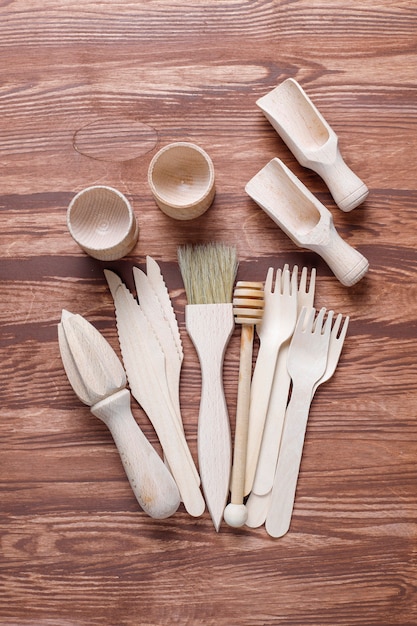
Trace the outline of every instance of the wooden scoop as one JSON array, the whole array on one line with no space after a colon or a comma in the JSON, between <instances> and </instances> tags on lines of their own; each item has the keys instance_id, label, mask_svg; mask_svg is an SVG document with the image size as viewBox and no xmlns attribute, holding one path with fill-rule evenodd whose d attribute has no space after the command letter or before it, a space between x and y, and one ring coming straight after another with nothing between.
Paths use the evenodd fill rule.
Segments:
<instances>
[{"instance_id":1,"label":"wooden scoop","mask_svg":"<svg viewBox=\"0 0 417 626\"><path fill-rule=\"evenodd\" d=\"M338 137L296 81L290 78L285 81L271 92L258 100L257 104L261 109L266 117L297 159L301 165L313 170L324 179L338 207L347 213L364 201L368 194L368 188L346 164L340 153L338 143Z\"/></svg>"},{"instance_id":2,"label":"wooden scoop","mask_svg":"<svg viewBox=\"0 0 417 626\"><path fill-rule=\"evenodd\" d=\"M274 158L257 174L253 177L245 187L246 191L252 198L287 235L297 246L306 248L316 252L324 259L342 284L350 286L358 282L368 270L369 266L367 259L359 252L342 239L335 229L332 216L329 211L284 164L280 159Z\"/></svg>"},{"instance_id":3,"label":"wooden scoop","mask_svg":"<svg viewBox=\"0 0 417 626\"><path fill-rule=\"evenodd\" d=\"M58 327L59 345L64 368L75 393L81 401L89 406L92 413L99 418L108 426L117 447L132 489L143 510L151 517L161 519L171 516L178 508L180 501L179 491L173 478L164 463L138 426L130 410L130 394L126 387L126 377L122 365L114 351L99 331L80 315L74 315L64 310Z\"/></svg>"}]
</instances>

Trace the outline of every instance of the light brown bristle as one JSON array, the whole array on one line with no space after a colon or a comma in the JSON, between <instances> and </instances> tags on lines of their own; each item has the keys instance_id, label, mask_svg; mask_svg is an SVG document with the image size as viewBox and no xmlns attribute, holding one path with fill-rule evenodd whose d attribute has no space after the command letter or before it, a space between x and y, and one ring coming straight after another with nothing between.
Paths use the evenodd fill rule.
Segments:
<instances>
[{"instance_id":1,"label":"light brown bristle","mask_svg":"<svg viewBox=\"0 0 417 626\"><path fill-rule=\"evenodd\" d=\"M253 325L259 324L262 319L264 306L264 295L263 284L259 282L252 282L238 281L235 288L233 296L233 311L236 323L240 324Z\"/></svg>"},{"instance_id":2,"label":"light brown bristle","mask_svg":"<svg viewBox=\"0 0 417 626\"><path fill-rule=\"evenodd\" d=\"M208 243L210 244L186 245L178 248L178 260L187 298L189 304L215 304L232 302L233 287L238 267L237 252L235 248L221 243Z\"/></svg>"}]
</instances>

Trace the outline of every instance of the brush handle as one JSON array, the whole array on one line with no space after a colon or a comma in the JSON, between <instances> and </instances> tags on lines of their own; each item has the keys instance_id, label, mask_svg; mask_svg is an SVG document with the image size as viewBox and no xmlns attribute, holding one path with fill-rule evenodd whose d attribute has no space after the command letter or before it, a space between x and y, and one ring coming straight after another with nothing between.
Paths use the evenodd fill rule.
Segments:
<instances>
[{"instance_id":1,"label":"brush handle","mask_svg":"<svg viewBox=\"0 0 417 626\"><path fill-rule=\"evenodd\" d=\"M111 433L121 458L128 479L136 498L144 511L153 518L161 519L171 516L178 508L180 501L179 491L171 474L136 422L131 412L130 405L130 393L126 388L91 406L91 412L106 424Z\"/></svg>"},{"instance_id":2,"label":"brush handle","mask_svg":"<svg viewBox=\"0 0 417 626\"><path fill-rule=\"evenodd\" d=\"M228 496L231 466L231 432L222 379L223 362L226 348L234 328L233 308L231 303L197 304L187 305L185 315L187 331L196 349L201 367L202 385L198 424L198 455L201 480L209 511L216 529L219 529Z\"/></svg>"}]
</instances>

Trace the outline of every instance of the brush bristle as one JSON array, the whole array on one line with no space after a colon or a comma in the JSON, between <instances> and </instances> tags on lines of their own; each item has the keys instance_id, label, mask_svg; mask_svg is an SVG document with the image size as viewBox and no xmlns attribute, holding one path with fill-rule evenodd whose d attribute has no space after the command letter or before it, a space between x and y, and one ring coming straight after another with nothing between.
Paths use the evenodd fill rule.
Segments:
<instances>
[{"instance_id":1,"label":"brush bristle","mask_svg":"<svg viewBox=\"0 0 417 626\"><path fill-rule=\"evenodd\" d=\"M209 244L187 245L178 248L178 259L186 293L189 304L208 304L227 303L232 301L233 287L236 276L238 265L237 253L236 248L220 243L211 243Z\"/></svg>"}]
</instances>

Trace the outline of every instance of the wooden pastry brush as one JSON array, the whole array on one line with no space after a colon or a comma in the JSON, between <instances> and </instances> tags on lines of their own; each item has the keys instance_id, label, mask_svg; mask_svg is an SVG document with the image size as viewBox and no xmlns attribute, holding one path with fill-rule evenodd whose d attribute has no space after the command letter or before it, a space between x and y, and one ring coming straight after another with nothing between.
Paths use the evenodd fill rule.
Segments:
<instances>
[{"instance_id":1,"label":"wooden pastry brush","mask_svg":"<svg viewBox=\"0 0 417 626\"><path fill-rule=\"evenodd\" d=\"M196 349L201 369L202 385L198 424L198 457L201 480L207 506L216 529L218 532L228 497L231 467L231 432L222 379L223 362L226 348L234 328L234 320L232 300L233 287L238 265L236 249L223 244L213 244L188 245L178 248L178 259L188 301L185 311L186 329Z\"/></svg>"}]
</instances>

